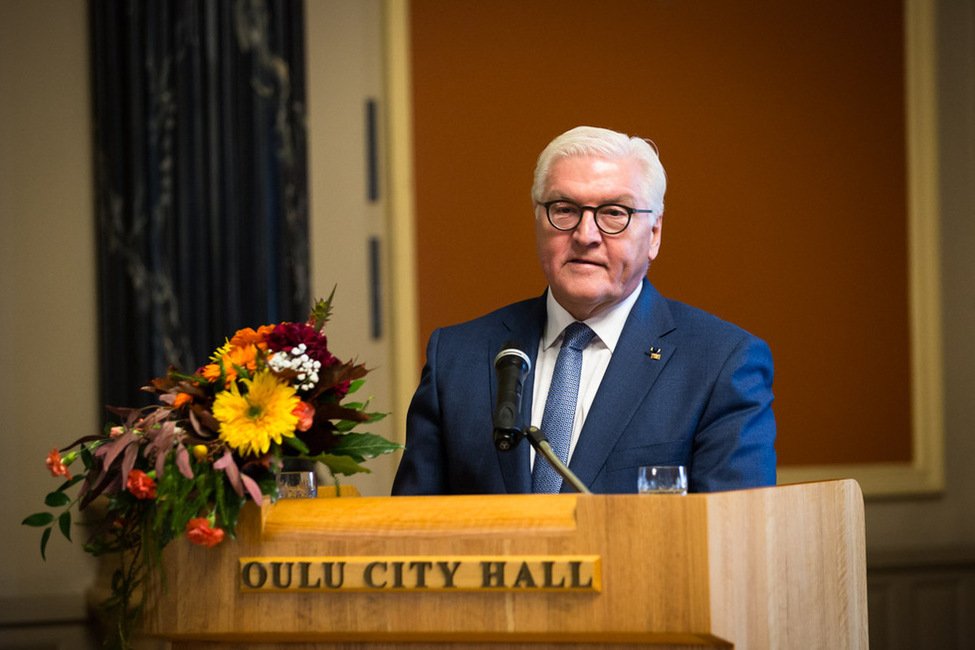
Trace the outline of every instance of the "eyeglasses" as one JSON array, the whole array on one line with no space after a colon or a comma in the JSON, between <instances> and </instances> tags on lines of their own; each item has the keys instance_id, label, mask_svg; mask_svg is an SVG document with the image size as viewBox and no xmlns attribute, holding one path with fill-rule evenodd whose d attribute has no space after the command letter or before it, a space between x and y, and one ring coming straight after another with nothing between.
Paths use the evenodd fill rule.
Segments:
<instances>
[{"instance_id":1,"label":"eyeglasses","mask_svg":"<svg viewBox=\"0 0 975 650\"><path fill-rule=\"evenodd\" d=\"M571 231L579 225L585 211L589 210L593 211L595 224L600 231L606 234L619 234L627 228L634 213L654 213L649 209L636 209L624 205L612 203L595 206L581 206L571 201L563 200L555 200L539 204L545 208L548 220L553 227L561 231Z\"/></svg>"}]
</instances>

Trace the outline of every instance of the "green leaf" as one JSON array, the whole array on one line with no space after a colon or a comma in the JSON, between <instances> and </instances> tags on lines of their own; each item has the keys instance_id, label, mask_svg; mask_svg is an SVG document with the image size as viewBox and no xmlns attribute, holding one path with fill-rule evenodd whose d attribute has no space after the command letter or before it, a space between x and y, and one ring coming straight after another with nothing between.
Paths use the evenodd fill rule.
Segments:
<instances>
[{"instance_id":1,"label":"green leaf","mask_svg":"<svg viewBox=\"0 0 975 650\"><path fill-rule=\"evenodd\" d=\"M232 364L233 369L235 369L240 379L252 379L251 373L247 366L244 366L236 364Z\"/></svg>"},{"instance_id":2,"label":"green leaf","mask_svg":"<svg viewBox=\"0 0 975 650\"><path fill-rule=\"evenodd\" d=\"M53 514L46 512L36 513L29 516L23 520L22 525L25 525L35 527L40 527L49 525L53 522L55 518Z\"/></svg>"},{"instance_id":3,"label":"green leaf","mask_svg":"<svg viewBox=\"0 0 975 650\"><path fill-rule=\"evenodd\" d=\"M223 386L226 384L226 380L227 376L225 364L221 354L217 359L219 366L220 371L220 375L218 379L217 385Z\"/></svg>"},{"instance_id":4,"label":"green leaf","mask_svg":"<svg viewBox=\"0 0 975 650\"><path fill-rule=\"evenodd\" d=\"M71 500L68 495L61 491L55 491L46 495L45 500L45 505L53 508L62 507L70 504Z\"/></svg>"},{"instance_id":5,"label":"green leaf","mask_svg":"<svg viewBox=\"0 0 975 650\"><path fill-rule=\"evenodd\" d=\"M357 433L353 432L340 436L338 444L329 450L331 454L350 456L358 459L373 458L402 449L402 445L388 440L384 437L368 433Z\"/></svg>"},{"instance_id":6,"label":"green leaf","mask_svg":"<svg viewBox=\"0 0 975 650\"><path fill-rule=\"evenodd\" d=\"M341 420L335 423L335 427L338 432L343 433L350 432L357 426L365 424L368 425L379 421L385 418L389 414L379 412L381 413L365 413L366 419L362 421L345 420Z\"/></svg>"},{"instance_id":7,"label":"green leaf","mask_svg":"<svg viewBox=\"0 0 975 650\"><path fill-rule=\"evenodd\" d=\"M43 533L41 539L40 548L42 557L46 562L46 547L49 541L52 532L52 528L46 528Z\"/></svg>"},{"instance_id":8,"label":"green leaf","mask_svg":"<svg viewBox=\"0 0 975 650\"><path fill-rule=\"evenodd\" d=\"M275 476L272 473L268 472L257 481L262 494L266 496L271 496L272 504L277 497L278 489Z\"/></svg>"},{"instance_id":9,"label":"green leaf","mask_svg":"<svg viewBox=\"0 0 975 650\"><path fill-rule=\"evenodd\" d=\"M238 521L240 509L247 499L237 494L234 490L228 489L223 477L217 475L216 490L216 499L218 518L228 532L229 533L235 530Z\"/></svg>"},{"instance_id":10,"label":"green leaf","mask_svg":"<svg viewBox=\"0 0 975 650\"><path fill-rule=\"evenodd\" d=\"M71 541L70 531L71 527L71 514L70 510L66 510L58 517L58 523L61 531L65 538Z\"/></svg>"},{"instance_id":11,"label":"green leaf","mask_svg":"<svg viewBox=\"0 0 975 650\"><path fill-rule=\"evenodd\" d=\"M369 473L370 470L358 464L351 458L347 456L339 456L331 454L321 454L313 459L326 465L333 474L341 474L349 476L362 472Z\"/></svg>"},{"instance_id":12,"label":"green leaf","mask_svg":"<svg viewBox=\"0 0 975 650\"><path fill-rule=\"evenodd\" d=\"M81 451L81 457L86 470L90 471L94 465L94 458L92 454L87 446L82 446Z\"/></svg>"},{"instance_id":13,"label":"green leaf","mask_svg":"<svg viewBox=\"0 0 975 650\"><path fill-rule=\"evenodd\" d=\"M81 481L84 480L85 476L84 474L79 474L64 482L57 490L63 492L69 488Z\"/></svg>"},{"instance_id":14,"label":"green leaf","mask_svg":"<svg viewBox=\"0 0 975 650\"><path fill-rule=\"evenodd\" d=\"M332 309L331 305L337 285L333 289L327 300L318 299L311 311L309 322L311 326L320 331L325 324L330 318Z\"/></svg>"},{"instance_id":15,"label":"green leaf","mask_svg":"<svg viewBox=\"0 0 975 650\"><path fill-rule=\"evenodd\" d=\"M358 391L364 384L366 380L364 379L358 379L360 380L355 380L350 383L350 386L346 394L352 394Z\"/></svg>"},{"instance_id":16,"label":"green leaf","mask_svg":"<svg viewBox=\"0 0 975 650\"><path fill-rule=\"evenodd\" d=\"M301 453L307 455L310 451L306 444L296 436L292 436L288 437L284 437L283 440L291 447L297 450Z\"/></svg>"}]
</instances>

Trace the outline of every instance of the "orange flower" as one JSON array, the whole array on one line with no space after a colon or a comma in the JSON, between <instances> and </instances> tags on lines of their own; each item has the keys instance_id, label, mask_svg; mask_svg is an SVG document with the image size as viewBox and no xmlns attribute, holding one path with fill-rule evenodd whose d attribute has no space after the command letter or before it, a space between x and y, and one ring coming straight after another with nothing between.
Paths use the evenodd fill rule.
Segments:
<instances>
[{"instance_id":1,"label":"orange flower","mask_svg":"<svg viewBox=\"0 0 975 650\"><path fill-rule=\"evenodd\" d=\"M154 499L156 495L156 484L154 480L147 475L141 470L130 470L126 487L137 499Z\"/></svg>"},{"instance_id":2,"label":"orange flower","mask_svg":"<svg viewBox=\"0 0 975 650\"><path fill-rule=\"evenodd\" d=\"M177 409L181 408L193 400L192 396L186 393L177 393L173 403L173 407Z\"/></svg>"},{"instance_id":3,"label":"orange flower","mask_svg":"<svg viewBox=\"0 0 975 650\"><path fill-rule=\"evenodd\" d=\"M267 325L261 326L256 331L251 328L245 328L237 331L230 341L232 346L241 348L255 346L263 350L267 350L266 337L275 327Z\"/></svg>"},{"instance_id":4,"label":"orange flower","mask_svg":"<svg viewBox=\"0 0 975 650\"><path fill-rule=\"evenodd\" d=\"M228 370L228 375L233 366L245 367L250 371L256 370L257 366L257 346L251 345L241 347L232 347L228 354L223 357L225 366Z\"/></svg>"},{"instance_id":5,"label":"orange flower","mask_svg":"<svg viewBox=\"0 0 975 650\"><path fill-rule=\"evenodd\" d=\"M215 363L211 363L203 367L201 373L209 382L213 382L219 379L220 375L220 368L219 364Z\"/></svg>"},{"instance_id":6,"label":"orange flower","mask_svg":"<svg viewBox=\"0 0 975 650\"><path fill-rule=\"evenodd\" d=\"M299 419L296 429L302 432L308 431L314 422L315 408L310 404L301 400L291 412L299 418Z\"/></svg>"},{"instance_id":7,"label":"orange flower","mask_svg":"<svg viewBox=\"0 0 975 650\"><path fill-rule=\"evenodd\" d=\"M208 547L212 547L222 542L224 535L224 531L219 528L212 528L210 521L206 518L197 518L189 521L186 528L186 533L187 537L192 543Z\"/></svg>"},{"instance_id":8,"label":"orange flower","mask_svg":"<svg viewBox=\"0 0 975 650\"><path fill-rule=\"evenodd\" d=\"M242 329L235 336L230 345L217 351L221 353L219 357L222 361L228 385L238 377L237 367L245 368L250 371L255 371L257 367L258 349L266 349L266 343L237 345L233 341L244 343L248 340L248 336L241 336ZM220 363L210 363L202 369L203 376L210 382L218 380L220 376Z\"/></svg>"},{"instance_id":9,"label":"orange flower","mask_svg":"<svg viewBox=\"0 0 975 650\"><path fill-rule=\"evenodd\" d=\"M52 477L64 476L69 479L72 478L66 464L62 462L60 454L57 448L54 448L49 454L46 461L47 468L51 471Z\"/></svg>"}]
</instances>

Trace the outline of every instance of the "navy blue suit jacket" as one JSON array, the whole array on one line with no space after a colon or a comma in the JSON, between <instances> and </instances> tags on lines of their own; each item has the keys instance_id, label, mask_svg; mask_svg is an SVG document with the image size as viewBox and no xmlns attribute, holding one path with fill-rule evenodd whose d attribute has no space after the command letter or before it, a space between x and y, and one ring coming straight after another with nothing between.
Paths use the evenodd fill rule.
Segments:
<instances>
[{"instance_id":1,"label":"navy blue suit jacket","mask_svg":"<svg viewBox=\"0 0 975 650\"><path fill-rule=\"evenodd\" d=\"M690 491L707 492L776 484L775 425L772 409L772 357L767 344L747 332L702 311L662 297L646 279L641 294L632 309L589 412L568 467L595 493L635 493L639 465L684 465L688 467ZM492 359L508 340L519 341L532 359L532 370L546 319L545 295L510 305L472 321L436 330L429 340L425 367L408 413L406 448L394 482L393 494L475 494L531 492L530 445L525 439L511 451L501 452L494 447L492 416L498 386ZM533 369L525 380L522 409L525 426L531 421Z\"/></svg>"}]
</instances>

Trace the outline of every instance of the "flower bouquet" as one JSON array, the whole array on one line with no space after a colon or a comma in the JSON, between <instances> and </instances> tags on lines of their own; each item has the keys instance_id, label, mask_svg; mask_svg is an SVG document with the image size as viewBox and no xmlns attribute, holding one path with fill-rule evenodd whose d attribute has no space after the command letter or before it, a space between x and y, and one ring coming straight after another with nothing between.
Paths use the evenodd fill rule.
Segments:
<instances>
[{"instance_id":1,"label":"flower bouquet","mask_svg":"<svg viewBox=\"0 0 975 650\"><path fill-rule=\"evenodd\" d=\"M353 362L341 362L329 352L323 329L331 313L331 298L316 303L307 323L283 323L239 330L194 374L184 374L172 366L165 377L155 379L143 389L159 396L159 404L141 409L109 408L122 423L108 426L103 434L83 437L65 448L51 450L46 463L53 476L67 479L46 497L45 503L51 510L30 515L22 523L43 529L40 546L43 557L55 526L70 542L73 512L98 504L84 548L95 556L116 553L120 562L111 579L112 596L102 605L111 621L116 643L127 648L144 601L143 584L150 571L162 569L162 553L167 544L184 533L191 543L211 547L234 535L240 510L248 499L259 505L278 498L277 476L287 462L321 462L338 484L338 476L370 471L360 464L366 460L402 448L378 435L352 431L357 425L378 422L385 414L367 412L368 402L342 402L361 387L368 369ZM72 469L80 458L83 467L72 475ZM80 483L76 496L69 496L69 489Z\"/></svg>"}]
</instances>

